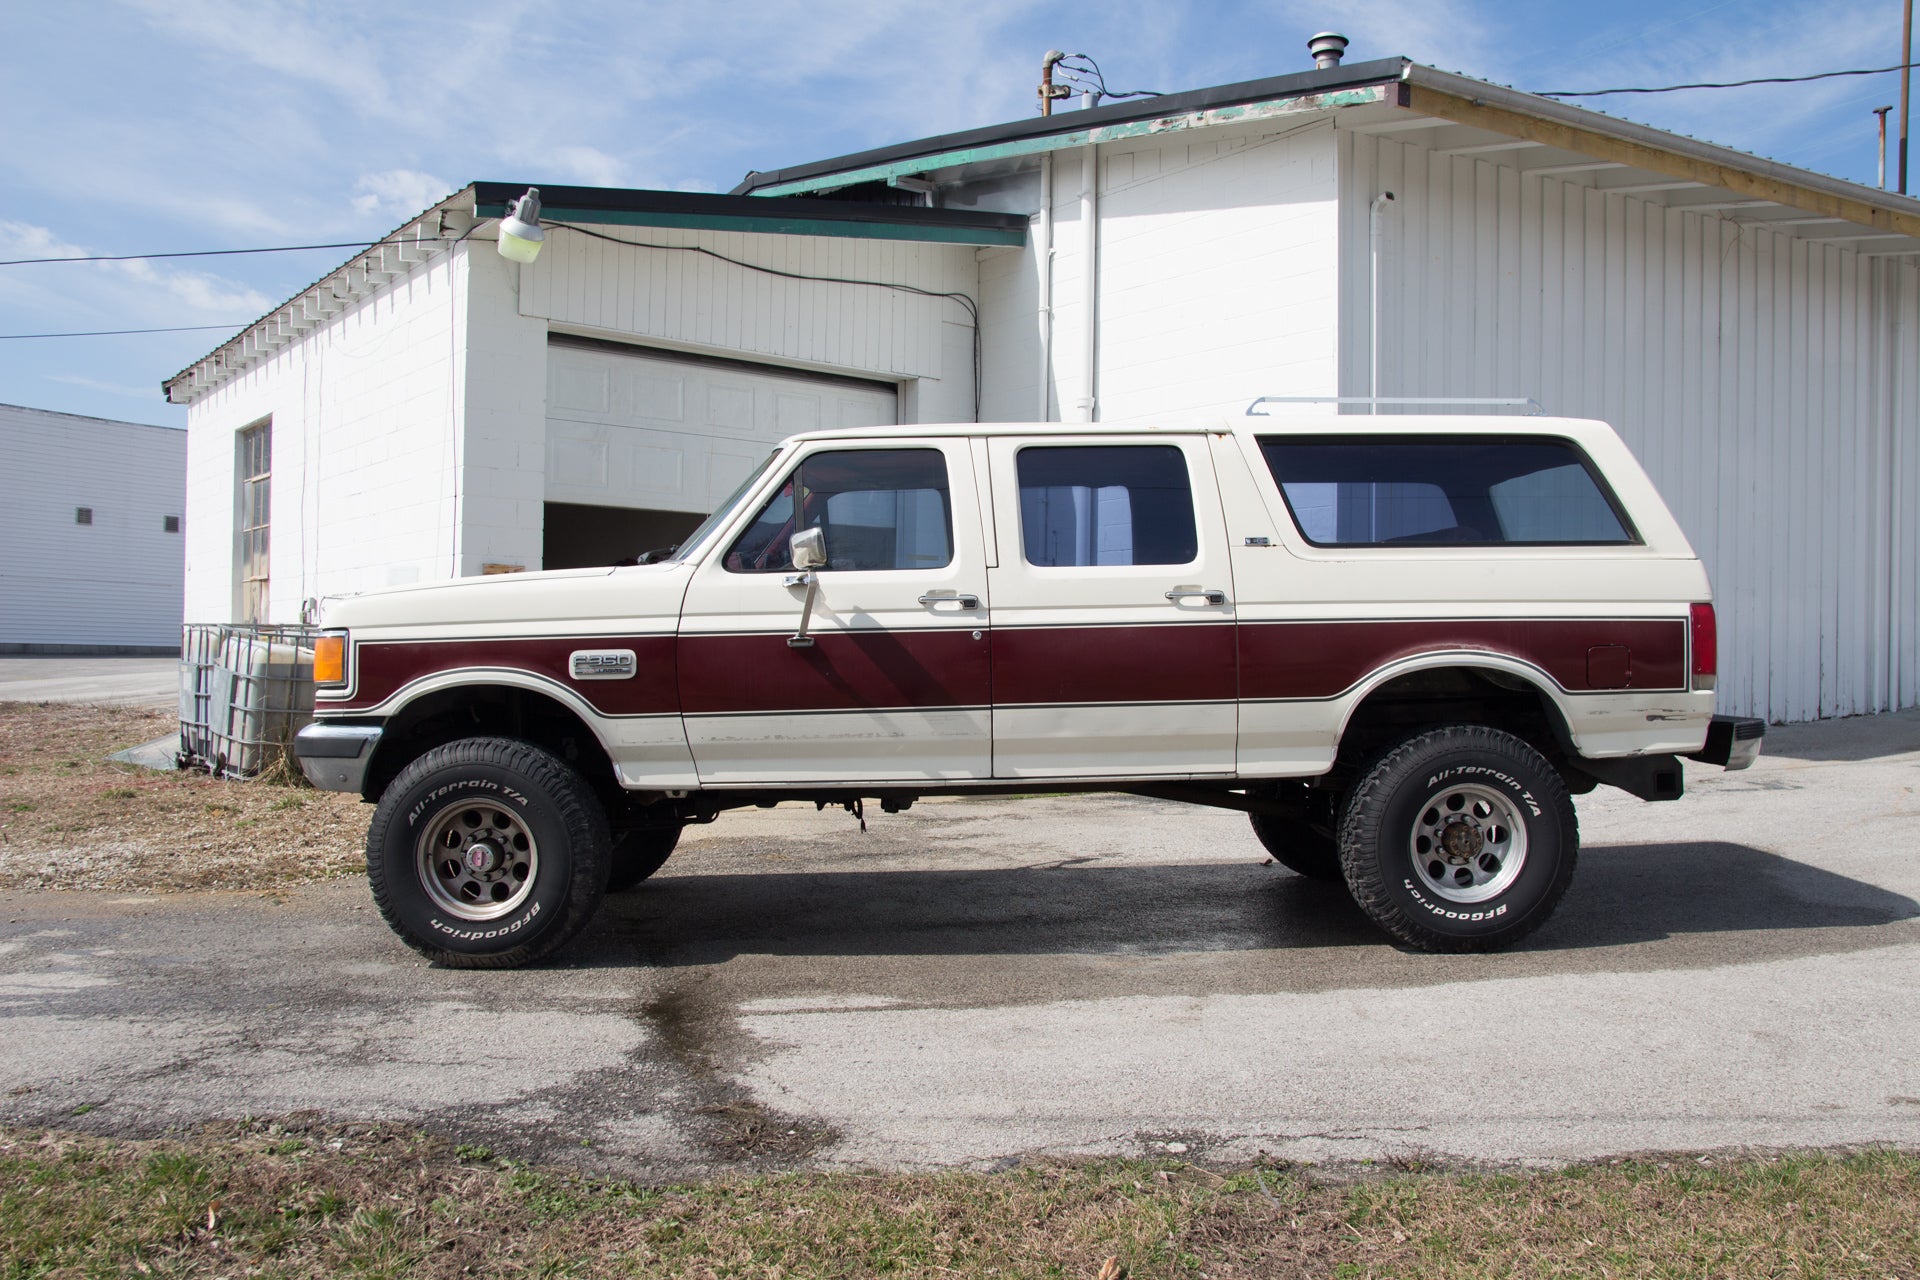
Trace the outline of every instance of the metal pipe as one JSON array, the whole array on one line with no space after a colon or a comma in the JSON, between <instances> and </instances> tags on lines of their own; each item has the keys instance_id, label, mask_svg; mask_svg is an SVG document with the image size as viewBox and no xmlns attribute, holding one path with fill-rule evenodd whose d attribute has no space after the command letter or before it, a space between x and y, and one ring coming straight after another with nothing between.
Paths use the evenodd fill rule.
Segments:
<instances>
[{"instance_id":1,"label":"metal pipe","mask_svg":"<svg viewBox=\"0 0 1920 1280\"><path fill-rule=\"evenodd\" d=\"M1370 351L1369 414L1377 414L1379 397L1380 312L1380 274L1379 265L1383 235L1382 215L1387 205L1396 199L1391 191L1385 191L1376 197L1369 205L1370 279Z\"/></svg>"},{"instance_id":2,"label":"metal pipe","mask_svg":"<svg viewBox=\"0 0 1920 1280\"><path fill-rule=\"evenodd\" d=\"M1078 404L1083 422L1097 422L1097 334L1096 330L1098 289L1098 189L1097 144L1090 140L1084 148L1081 217L1084 231L1083 308L1084 337L1083 394ZM1083 100L1088 108L1092 106L1090 93Z\"/></svg>"},{"instance_id":3,"label":"metal pipe","mask_svg":"<svg viewBox=\"0 0 1920 1280\"><path fill-rule=\"evenodd\" d=\"M1038 90L1040 102L1040 113L1043 117L1051 115L1054 101L1067 96L1069 89L1063 85L1056 85L1053 80L1053 73L1056 64L1068 55L1059 50L1049 50L1043 58L1042 78Z\"/></svg>"},{"instance_id":4,"label":"metal pipe","mask_svg":"<svg viewBox=\"0 0 1920 1280\"><path fill-rule=\"evenodd\" d=\"M1906 0L1904 7L1900 107L1901 117L1898 148L1898 192L1905 195L1908 190L1908 141L1910 114L1910 89L1912 54L1913 0Z\"/></svg>"},{"instance_id":5,"label":"metal pipe","mask_svg":"<svg viewBox=\"0 0 1920 1280\"><path fill-rule=\"evenodd\" d=\"M1038 283L1037 321L1039 332L1038 422L1052 421L1052 349L1053 327L1052 283L1054 251L1053 210L1053 154L1047 153L1041 157L1041 191L1039 220L1035 249Z\"/></svg>"},{"instance_id":6,"label":"metal pipe","mask_svg":"<svg viewBox=\"0 0 1920 1280\"><path fill-rule=\"evenodd\" d=\"M1878 120L1878 185L1881 190L1887 190L1887 115L1894 108L1890 105L1872 109Z\"/></svg>"}]
</instances>

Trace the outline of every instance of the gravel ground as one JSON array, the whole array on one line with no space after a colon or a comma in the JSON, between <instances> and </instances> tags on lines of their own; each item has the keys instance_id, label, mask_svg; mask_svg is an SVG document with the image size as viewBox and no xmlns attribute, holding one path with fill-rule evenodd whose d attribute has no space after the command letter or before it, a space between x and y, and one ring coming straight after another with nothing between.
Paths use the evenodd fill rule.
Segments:
<instances>
[{"instance_id":1,"label":"gravel ground","mask_svg":"<svg viewBox=\"0 0 1920 1280\"><path fill-rule=\"evenodd\" d=\"M164 735L177 721L168 713L134 707L0 701L0 883L17 890L73 889L151 892L221 889L275 889L363 870L362 846L371 809L355 797L269 781L231 782L187 772L162 773L110 761L111 752Z\"/></svg>"}]
</instances>

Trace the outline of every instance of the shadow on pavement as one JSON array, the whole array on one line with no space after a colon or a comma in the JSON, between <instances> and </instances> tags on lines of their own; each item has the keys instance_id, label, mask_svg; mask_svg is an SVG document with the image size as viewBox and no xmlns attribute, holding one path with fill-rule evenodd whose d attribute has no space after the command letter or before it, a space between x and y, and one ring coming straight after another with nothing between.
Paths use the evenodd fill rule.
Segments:
<instances>
[{"instance_id":1,"label":"shadow on pavement","mask_svg":"<svg viewBox=\"0 0 1920 1280\"><path fill-rule=\"evenodd\" d=\"M1365 949L1370 965L1394 948L1339 887L1303 879L1272 865L1250 863L932 871L845 871L730 875L664 874L634 892L609 898L595 925L569 949L572 964L714 965L742 956L841 957L1171 957L1196 953L1301 952ZM1903 941L1884 927L1920 915L1920 902L1864 883L1739 844L1597 846L1584 851L1572 888L1551 922L1514 952L1495 957L1404 957L1422 964L1520 960L1528 970L1611 969L1738 962L1863 949ZM1575 963L1574 954L1660 943L1642 955Z\"/></svg>"}]
</instances>

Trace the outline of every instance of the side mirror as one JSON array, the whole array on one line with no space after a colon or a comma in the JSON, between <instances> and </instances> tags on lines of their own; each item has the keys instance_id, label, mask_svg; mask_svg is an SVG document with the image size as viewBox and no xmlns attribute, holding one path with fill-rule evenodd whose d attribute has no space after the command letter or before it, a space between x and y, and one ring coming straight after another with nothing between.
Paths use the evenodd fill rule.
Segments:
<instances>
[{"instance_id":1,"label":"side mirror","mask_svg":"<svg viewBox=\"0 0 1920 1280\"><path fill-rule=\"evenodd\" d=\"M825 567L828 562L823 529L810 528L792 533L789 542L791 562L795 569L805 571Z\"/></svg>"}]
</instances>

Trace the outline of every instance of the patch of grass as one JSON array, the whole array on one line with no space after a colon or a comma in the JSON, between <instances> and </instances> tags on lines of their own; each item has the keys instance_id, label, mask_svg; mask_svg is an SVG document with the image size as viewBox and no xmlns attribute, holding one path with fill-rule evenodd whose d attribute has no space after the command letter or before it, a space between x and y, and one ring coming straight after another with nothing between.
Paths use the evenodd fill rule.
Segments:
<instances>
[{"instance_id":1,"label":"patch of grass","mask_svg":"<svg viewBox=\"0 0 1920 1280\"><path fill-rule=\"evenodd\" d=\"M542 1170L392 1127L274 1125L173 1143L132 1143L0 1128L0 1275L207 1274L449 1276L468 1274L845 1277L878 1276L1092 1277L1115 1256L1136 1277L1431 1277L1443 1280L1545 1276L1681 1277L1772 1276L1916 1280L1920 1267L1920 1157L1891 1151L1710 1161L1682 1158L1620 1162L1517 1177L1392 1173L1359 1183L1320 1183L1296 1168L1213 1171L1179 1162L1036 1163L1001 1174L790 1173L657 1187Z\"/></svg>"},{"instance_id":2,"label":"patch of grass","mask_svg":"<svg viewBox=\"0 0 1920 1280\"><path fill-rule=\"evenodd\" d=\"M357 797L259 780L246 783L218 780L199 773L151 772L107 758L122 747L153 740L178 724L165 713L125 707L0 702L0 858L0 879L14 889L98 889L130 891L201 889L269 889L356 872L364 867L361 852L370 811Z\"/></svg>"}]
</instances>

